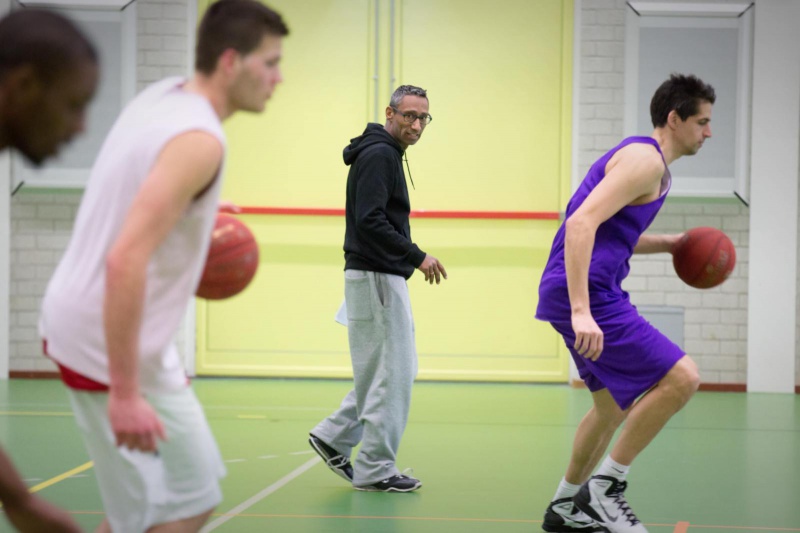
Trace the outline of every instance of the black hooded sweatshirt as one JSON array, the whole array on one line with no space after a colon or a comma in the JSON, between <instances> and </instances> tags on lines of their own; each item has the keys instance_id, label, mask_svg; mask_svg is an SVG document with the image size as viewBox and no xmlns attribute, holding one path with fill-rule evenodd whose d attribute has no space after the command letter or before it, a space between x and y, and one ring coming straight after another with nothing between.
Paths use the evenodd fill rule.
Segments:
<instances>
[{"instance_id":1,"label":"black hooded sweatshirt","mask_svg":"<svg viewBox=\"0 0 800 533\"><path fill-rule=\"evenodd\" d=\"M345 268L395 274L408 279L427 256L411 240L409 220L410 208L409 196L402 164L403 149L392 136L379 124L370 122L362 135L353 139L343 152L344 163L350 166L347 183L346 208L346 228L344 244Z\"/></svg>"}]
</instances>

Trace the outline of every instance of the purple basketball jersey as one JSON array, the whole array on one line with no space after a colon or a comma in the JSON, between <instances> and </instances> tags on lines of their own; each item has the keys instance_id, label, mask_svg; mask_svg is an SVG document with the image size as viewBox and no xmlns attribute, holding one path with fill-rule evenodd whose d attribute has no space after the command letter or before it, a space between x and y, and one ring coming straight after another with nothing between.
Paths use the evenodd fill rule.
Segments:
<instances>
[{"instance_id":1,"label":"purple basketball jersey","mask_svg":"<svg viewBox=\"0 0 800 533\"><path fill-rule=\"evenodd\" d=\"M651 224L664 202L669 188L669 169L661 183L667 184L659 198L647 204L625 207L599 226L597 231L590 265L588 282L592 315L596 320L609 312L614 312L614 308L621 303L630 301L628 295L621 287L622 282L629 272L629 260L641 235ZM543 274L539 289L540 296L536 317L546 321L569 321L571 317L564 260L565 224L562 224L555 237L549 258ZM629 137L608 152L591 167L585 178L567 205L565 220L572 215L604 177L607 163L618 150L632 143L652 144L661 153L657 142L652 137Z\"/></svg>"},{"instance_id":2,"label":"purple basketball jersey","mask_svg":"<svg viewBox=\"0 0 800 533\"><path fill-rule=\"evenodd\" d=\"M641 317L620 285L630 271L629 260L640 237L652 222L665 201L671 182L670 174L666 166L659 198L647 204L624 207L598 227L589 269L588 280L591 314L604 334L604 348L598 361L586 360L574 351L575 336L571 324L571 312L564 261L565 224L561 225L555 237L539 288L539 301L536 314L538 319L550 322L562 336L575 361L581 376L592 392L606 387L622 409L629 407L638 396L657 383L684 354L682 350ZM632 143L651 144L661 153L658 143L652 137L629 137L607 153L593 165L567 205L565 221L573 214L604 177L607 163L618 150Z\"/></svg>"}]
</instances>

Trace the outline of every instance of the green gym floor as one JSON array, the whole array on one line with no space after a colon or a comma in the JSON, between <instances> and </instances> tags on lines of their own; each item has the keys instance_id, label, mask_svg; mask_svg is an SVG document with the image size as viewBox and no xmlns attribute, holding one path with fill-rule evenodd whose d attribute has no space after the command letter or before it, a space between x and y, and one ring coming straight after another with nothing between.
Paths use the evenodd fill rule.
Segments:
<instances>
[{"instance_id":1,"label":"green gym floor","mask_svg":"<svg viewBox=\"0 0 800 533\"><path fill-rule=\"evenodd\" d=\"M508 533L540 531L542 514L566 466L575 428L590 404L589 392L560 385L465 384L420 382L415 385L411 416L398 457L398 468L412 467L424 485L417 493L401 494L357 492L321 464L306 442L308 430L337 407L350 385L345 381L196 379L193 385L205 409L229 471L223 482L224 499L204 531L235 532ZM629 476L628 501L651 532L800 532L800 395L701 392L675 417L636 462ZM82 445L61 383L53 380L0 380L0 439L29 485L39 495L69 510L88 532L102 521L102 507L89 459ZM0 531L11 531L7 522L0 517Z\"/></svg>"}]
</instances>

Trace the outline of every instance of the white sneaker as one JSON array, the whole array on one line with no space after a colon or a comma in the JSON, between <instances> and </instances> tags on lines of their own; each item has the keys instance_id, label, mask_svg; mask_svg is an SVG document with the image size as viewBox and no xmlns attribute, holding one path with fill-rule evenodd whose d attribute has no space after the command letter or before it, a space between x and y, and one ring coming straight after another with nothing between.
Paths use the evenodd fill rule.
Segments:
<instances>
[{"instance_id":1,"label":"white sneaker","mask_svg":"<svg viewBox=\"0 0 800 533\"><path fill-rule=\"evenodd\" d=\"M588 533L607 532L607 529L599 525L590 517L575 506L572 498L561 498L551 502L545 513L542 525L542 530L552 533Z\"/></svg>"},{"instance_id":2,"label":"white sneaker","mask_svg":"<svg viewBox=\"0 0 800 533\"><path fill-rule=\"evenodd\" d=\"M624 493L628 483L609 476L595 475L590 478L581 488L573 500L577 508L584 512L598 524L606 528L612 533L648 533L646 529L632 511L625 498Z\"/></svg>"}]
</instances>

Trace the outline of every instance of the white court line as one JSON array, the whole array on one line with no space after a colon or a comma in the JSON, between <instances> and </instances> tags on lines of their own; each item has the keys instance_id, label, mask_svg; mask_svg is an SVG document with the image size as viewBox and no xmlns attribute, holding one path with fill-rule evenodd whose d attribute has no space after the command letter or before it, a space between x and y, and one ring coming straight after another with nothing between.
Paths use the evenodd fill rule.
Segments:
<instances>
[{"instance_id":1,"label":"white court line","mask_svg":"<svg viewBox=\"0 0 800 533\"><path fill-rule=\"evenodd\" d=\"M201 529L199 533L209 533L218 527L236 516L295 479L321 461L320 457L316 456L274 483L232 509L208 524Z\"/></svg>"},{"instance_id":2,"label":"white court line","mask_svg":"<svg viewBox=\"0 0 800 533\"><path fill-rule=\"evenodd\" d=\"M331 407L307 407L285 406L276 406L272 405L256 406L251 405L247 406L229 405L203 405L204 410L233 410L256 411L320 411L329 411ZM17 405L24 405L22 404L14 404Z\"/></svg>"}]
</instances>

